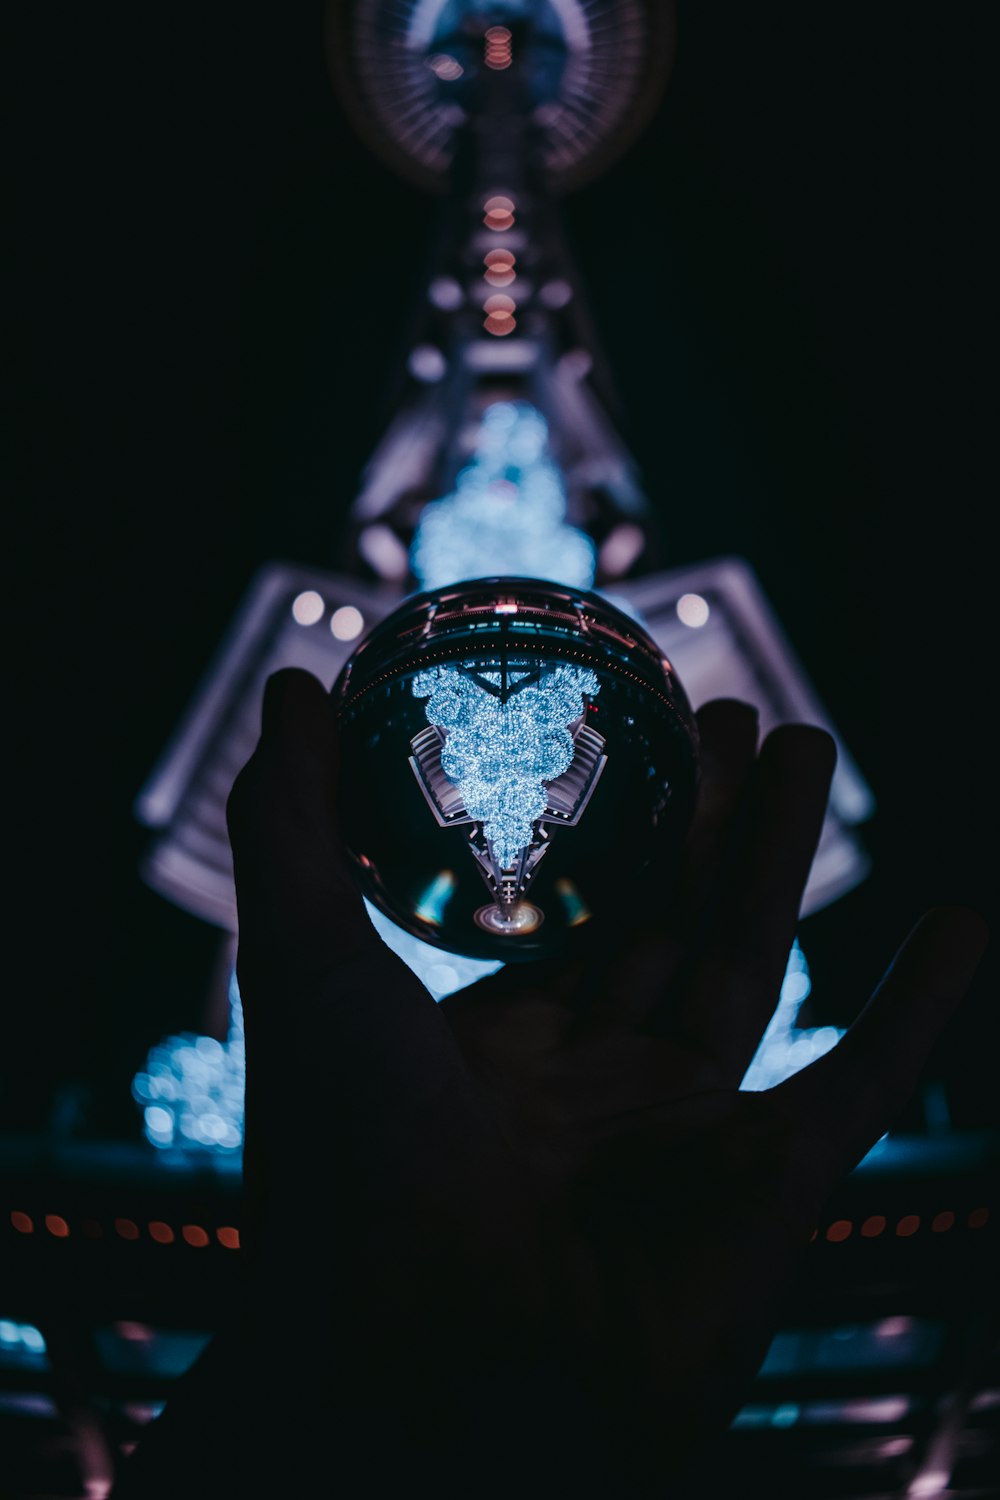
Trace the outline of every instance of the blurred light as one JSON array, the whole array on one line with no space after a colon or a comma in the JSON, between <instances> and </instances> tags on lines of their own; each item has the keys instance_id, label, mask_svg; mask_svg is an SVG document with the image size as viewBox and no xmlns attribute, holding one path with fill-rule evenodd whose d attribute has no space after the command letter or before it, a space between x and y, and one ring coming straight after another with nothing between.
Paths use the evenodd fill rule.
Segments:
<instances>
[{"instance_id":1,"label":"blurred light","mask_svg":"<svg viewBox=\"0 0 1000 1500\"><path fill-rule=\"evenodd\" d=\"M505 336L516 328L516 321L510 313L490 313L484 321L483 325L490 334L497 336Z\"/></svg>"},{"instance_id":2,"label":"blurred light","mask_svg":"<svg viewBox=\"0 0 1000 1500\"><path fill-rule=\"evenodd\" d=\"M592 356L585 349L578 349L567 352L558 362L558 371L567 378L574 380L584 379L591 371L593 364Z\"/></svg>"},{"instance_id":3,"label":"blurred light","mask_svg":"<svg viewBox=\"0 0 1000 1500\"><path fill-rule=\"evenodd\" d=\"M585 533L565 523L566 499L561 473L548 454L548 427L540 412L528 402L493 402L483 414L470 461L458 474L453 492L424 507L410 549L410 567L423 588L436 588L493 571L523 576L543 576L572 587L591 587L595 567L594 544Z\"/></svg>"},{"instance_id":4,"label":"blurred light","mask_svg":"<svg viewBox=\"0 0 1000 1500\"><path fill-rule=\"evenodd\" d=\"M612 528L601 545L598 557L598 565L604 575L610 577L621 577L629 570L641 554L645 546L645 537L641 528L630 522L622 522Z\"/></svg>"},{"instance_id":5,"label":"blurred light","mask_svg":"<svg viewBox=\"0 0 1000 1500\"><path fill-rule=\"evenodd\" d=\"M771 1416L771 1424L776 1427L783 1428L794 1425L798 1421L801 1411L796 1403L785 1403L776 1407Z\"/></svg>"},{"instance_id":6,"label":"blurred light","mask_svg":"<svg viewBox=\"0 0 1000 1500\"><path fill-rule=\"evenodd\" d=\"M409 575L409 561L406 547L388 525L377 523L364 528L358 537L358 549L361 556L382 579L399 582Z\"/></svg>"},{"instance_id":7,"label":"blurred light","mask_svg":"<svg viewBox=\"0 0 1000 1500\"><path fill-rule=\"evenodd\" d=\"M902 1217L897 1223L895 1232L898 1237L910 1237L918 1231L920 1226L920 1216L911 1214Z\"/></svg>"},{"instance_id":8,"label":"blurred light","mask_svg":"<svg viewBox=\"0 0 1000 1500\"><path fill-rule=\"evenodd\" d=\"M162 1221L151 1221L148 1225L148 1231L150 1236L155 1242L163 1244L173 1243L175 1236L174 1232L170 1225Z\"/></svg>"},{"instance_id":9,"label":"blurred light","mask_svg":"<svg viewBox=\"0 0 1000 1500\"><path fill-rule=\"evenodd\" d=\"M539 299L545 307L555 312L567 305L572 297L572 289L569 283L561 278L544 283L539 292Z\"/></svg>"},{"instance_id":10,"label":"blurred light","mask_svg":"<svg viewBox=\"0 0 1000 1500\"><path fill-rule=\"evenodd\" d=\"M51 1397L36 1393L12 1392L2 1392L0 1396L0 1413L34 1417L55 1418L59 1417L59 1409Z\"/></svg>"},{"instance_id":11,"label":"blurred light","mask_svg":"<svg viewBox=\"0 0 1000 1500\"><path fill-rule=\"evenodd\" d=\"M332 633L338 640L352 640L362 633L364 626L364 618L360 610L350 605L344 605L335 610L331 618L330 627Z\"/></svg>"},{"instance_id":12,"label":"blurred light","mask_svg":"<svg viewBox=\"0 0 1000 1500\"><path fill-rule=\"evenodd\" d=\"M870 1238L875 1237L883 1233L887 1225L887 1221L885 1217L881 1215L872 1215L865 1219L860 1230L862 1237Z\"/></svg>"},{"instance_id":13,"label":"blurred light","mask_svg":"<svg viewBox=\"0 0 1000 1500\"><path fill-rule=\"evenodd\" d=\"M483 304L483 310L492 315L511 315L516 309L516 303L513 298L505 294L497 293L488 296Z\"/></svg>"},{"instance_id":14,"label":"blurred light","mask_svg":"<svg viewBox=\"0 0 1000 1500\"><path fill-rule=\"evenodd\" d=\"M67 1221L59 1215L46 1215L44 1222L49 1233L56 1237L67 1237L70 1231Z\"/></svg>"},{"instance_id":15,"label":"blurred light","mask_svg":"<svg viewBox=\"0 0 1000 1500\"><path fill-rule=\"evenodd\" d=\"M452 992L459 987L459 976L456 970L451 964L439 963L431 966L427 973L428 982L436 989L447 992Z\"/></svg>"},{"instance_id":16,"label":"blurred light","mask_svg":"<svg viewBox=\"0 0 1000 1500\"><path fill-rule=\"evenodd\" d=\"M194 1224L187 1224L182 1226L182 1236L186 1243L197 1248L206 1247L209 1243L209 1235L202 1226Z\"/></svg>"},{"instance_id":17,"label":"blurred light","mask_svg":"<svg viewBox=\"0 0 1000 1500\"><path fill-rule=\"evenodd\" d=\"M500 602L494 606L494 614L512 615L518 613L518 605L514 602Z\"/></svg>"},{"instance_id":18,"label":"blurred light","mask_svg":"<svg viewBox=\"0 0 1000 1500\"><path fill-rule=\"evenodd\" d=\"M851 1220L841 1219L831 1223L828 1227L826 1233L826 1240L833 1242L840 1242L847 1239L853 1233L853 1224Z\"/></svg>"},{"instance_id":19,"label":"blurred light","mask_svg":"<svg viewBox=\"0 0 1000 1500\"><path fill-rule=\"evenodd\" d=\"M880 1338L899 1338L912 1333L914 1326L914 1319L905 1315L883 1318L875 1327L875 1334Z\"/></svg>"},{"instance_id":20,"label":"blurred light","mask_svg":"<svg viewBox=\"0 0 1000 1500\"><path fill-rule=\"evenodd\" d=\"M117 1234L122 1238L131 1241L137 1240L139 1236L139 1232L138 1225L130 1219L126 1218L116 1218L114 1221L114 1227Z\"/></svg>"},{"instance_id":21,"label":"blurred light","mask_svg":"<svg viewBox=\"0 0 1000 1500\"><path fill-rule=\"evenodd\" d=\"M232 1226L222 1226L216 1229L216 1236L220 1244L229 1249L240 1249L240 1237L238 1229Z\"/></svg>"},{"instance_id":22,"label":"blurred light","mask_svg":"<svg viewBox=\"0 0 1000 1500\"><path fill-rule=\"evenodd\" d=\"M555 889L564 907L567 917L567 923L570 927L579 926L589 920L592 914L586 905L572 881L564 877L559 877L555 883Z\"/></svg>"},{"instance_id":23,"label":"blurred light","mask_svg":"<svg viewBox=\"0 0 1000 1500\"><path fill-rule=\"evenodd\" d=\"M940 1470L931 1470L914 1478L910 1483L906 1492L908 1500L926 1500L926 1497L940 1496L949 1486L950 1476L948 1471Z\"/></svg>"},{"instance_id":24,"label":"blurred light","mask_svg":"<svg viewBox=\"0 0 1000 1500\"><path fill-rule=\"evenodd\" d=\"M448 54L436 54L427 59L427 67L442 81L448 82L454 81L463 76L464 69L457 59Z\"/></svg>"},{"instance_id":25,"label":"blurred light","mask_svg":"<svg viewBox=\"0 0 1000 1500\"><path fill-rule=\"evenodd\" d=\"M776 1009L741 1085L741 1089L756 1091L769 1088L793 1075L835 1045L843 1032L834 1027L801 1028L796 1025L798 1011L812 989L807 961L797 941L791 950Z\"/></svg>"},{"instance_id":26,"label":"blurred light","mask_svg":"<svg viewBox=\"0 0 1000 1500\"><path fill-rule=\"evenodd\" d=\"M500 287L508 285L516 279L516 273L514 267L516 262L514 254L510 250L496 249L488 252L484 257L484 279L491 285Z\"/></svg>"},{"instance_id":27,"label":"blurred light","mask_svg":"<svg viewBox=\"0 0 1000 1500\"><path fill-rule=\"evenodd\" d=\"M24 1212L15 1210L10 1213L10 1220L13 1228L18 1232L23 1234L32 1233L34 1230L34 1223L30 1216Z\"/></svg>"},{"instance_id":28,"label":"blurred light","mask_svg":"<svg viewBox=\"0 0 1000 1500\"><path fill-rule=\"evenodd\" d=\"M949 1209L936 1214L931 1223L931 1228L932 1232L937 1233L945 1232L951 1229L955 1223L956 1217L955 1213Z\"/></svg>"},{"instance_id":29,"label":"blurred light","mask_svg":"<svg viewBox=\"0 0 1000 1500\"><path fill-rule=\"evenodd\" d=\"M452 277L441 276L433 279L428 287L428 295L431 302L441 310L454 311L464 303L464 296L459 282Z\"/></svg>"},{"instance_id":30,"label":"blurred light","mask_svg":"<svg viewBox=\"0 0 1000 1500\"><path fill-rule=\"evenodd\" d=\"M485 33L485 43L484 60L487 67L494 70L503 70L510 66L512 61L512 34L506 27L495 25L488 28Z\"/></svg>"},{"instance_id":31,"label":"blurred light","mask_svg":"<svg viewBox=\"0 0 1000 1500\"><path fill-rule=\"evenodd\" d=\"M493 195L484 201L483 206L485 214L498 214L513 213L515 205L512 199L504 195Z\"/></svg>"},{"instance_id":32,"label":"blurred light","mask_svg":"<svg viewBox=\"0 0 1000 1500\"><path fill-rule=\"evenodd\" d=\"M447 953L447 964L442 964L442 950L416 938L394 924L365 898L365 906L374 927L388 947L401 958L437 1001L452 993L504 968L502 961L470 959L462 955ZM442 983L444 976L439 971L446 967L457 977L455 982Z\"/></svg>"},{"instance_id":33,"label":"blurred light","mask_svg":"<svg viewBox=\"0 0 1000 1500\"><path fill-rule=\"evenodd\" d=\"M432 925L440 925L443 919L444 909L455 888L456 882L453 872L447 869L441 871L427 886L418 900L415 909L416 915L422 920Z\"/></svg>"},{"instance_id":34,"label":"blurred light","mask_svg":"<svg viewBox=\"0 0 1000 1500\"><path fill-rule=\"evenodd\" d=\"M414 347L408 358L408 370L414 378L424 383L436 383L443 378L447 370L447 362L441 350L432 344L422 344Z\"/></svg>"},{"instance_id":35,"label":"blurred light","mask_svg":"<svg viewBox=\"0 0 1000 1500\"><path fill-rule=\"evenodd\" d=\"M309 626L315 624L322 618L325 608L323 599L316 591L308 590L297 595L292 605L292 614L297 623L304 626Z\"/></svg>"},{"instance_id":36,"label":"blurred light","mask_svg":"<svg viewBox=\"0 0 1000 1500\"><path fill-rule=\"evenodd\" d=\"M699 594L685 594L677 601L676 612L678 617L682 623L692 628L699 628L705 625L709 617L709 605Z\"/></svg>"},{"instance_id":37,"label":"blurred light","mask_svg":"<svg viewBox=\"0 0 1000 1500\"><path fill-rule=\"evenodd\" d=\"M967 1224L970 1229L977 1229L985 1226L989 1218L989 1207L980 1207L971 1211L968 1216Z\"/></svg>"}]
</instances>

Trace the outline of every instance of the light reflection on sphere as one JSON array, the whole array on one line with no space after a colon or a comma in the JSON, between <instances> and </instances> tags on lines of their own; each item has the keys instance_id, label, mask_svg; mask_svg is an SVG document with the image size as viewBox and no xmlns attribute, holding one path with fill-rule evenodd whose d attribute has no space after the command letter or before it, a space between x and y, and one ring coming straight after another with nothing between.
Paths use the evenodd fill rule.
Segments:
<instances>
[{"instance_id":1,"label":"light reflection on sphere","mask_svg":"<svg viewBox=\"0 0 1000 1500\"><path fill-rule=\"evenodd\" d=\"M483 578L413 595L364 638L331 690L341 739L340 827L361 892L397 926L432 946L476 959L526 960L570 950L574 934L622 909L622 898L653 868L662 879L689 825L697 782L697 732L685 691L654 641L636 622L598 594L529 578Z\"/></svg>"}]
</instances>

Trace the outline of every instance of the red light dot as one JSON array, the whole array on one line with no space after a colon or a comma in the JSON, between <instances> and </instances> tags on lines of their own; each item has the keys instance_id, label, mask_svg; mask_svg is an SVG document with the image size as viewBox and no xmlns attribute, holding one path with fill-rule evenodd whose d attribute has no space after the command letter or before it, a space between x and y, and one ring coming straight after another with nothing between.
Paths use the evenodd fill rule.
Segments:
<instances>
[{"instance_id":1,"label":"red light dot","mask_svg":"<svg viewBox=\"0 0 1000 1500\"><path fill-rule=\"evenodd\" d=\"M503 231L511 228L515 222L514 213L500 211L487 213L484 217L484 226L493 231Z\"/></svg>"},{"instance_id":2,"label":"red light dot","mask_svg":"<svg viewBox=\"0 0 1000 1500\"><path fill-rule=\"evenodd\" d=\"M505 43L510 42L512 34L508 28L498 25L493 25L486 29L484 35L489 41L494 42L501 41Z\"/></svg>"},{"instance_id":3,"label":"red light dot","mask_svg":"<svg viewBox=\"0 0 1000 1500\"><path fill-rule=\"evenodd\" d=\"M831 1222L826 1231L826 1240L833 1242L839 1242L847 1239L853 1232L853 1222L844 1218Z\"/></svg>"},{"instance_id":4,"label":"red light dot","mask_svg":"<svg viewBox=\"0 0 1000 1500\"><path fill-rule=\"evenodd\" d=\"M66 1220L59 1215L45 1215L45 1225L48 1231L55 1237L67 1237L70 1233L68 1224Z\"/></svg>"},{"instance_id":5,"label":"red light dot","mask_svg":"<svg viewBox=\"0 0 1000 1500\"><path fill-rule=\"evenodd\" d=\"M484 212L488 214L500 214L513 213L515 205L512 199L503 195L494 195L484 201L483 206Z\"/></svg>"},{"instance_id":6,"label":"red light dot","mask_svg":"<svg viewBox=\"0 0 1000 1500\"><path fill-rule=\"evenodd\" d=\"M916 1233L920 1226L920 1216L911 1214L902 1217L897 1223L895 1232L898 1237L909 1237Z\"/></svg>"},{"instance_id":7,"label":"red light dot","mask_svg":"<svg viewBox=\"0 0 1000 1500\"><path fill-rule=\"evenodd\" d=\"M150 1221L148 1225L148 1231L151 1238L158 1243L165 1244L172 1243L175 1239L175 1235L171 1226L163 1221Z\"/></svg>"},{"instance_id":8,"label":"red light dot","mask_svg":"<svg viewBox=\"0 0 1000 1500\"><path fill-rule=\"evenodd\" d=\"M509 314L490 314L484 321L484 326L488 332L496 336L504 336L513 331L516 326L516 320Z\"/></svg>"},{"instance_id":9,"label":"red light dot","mask_svg":"<svg viewBox=\"0 0 1000 1500\"><path fill-rule=\"evenodd\" d=\"M26 1234L34 1232L34 1223L29 1215L21 1211L12 1211L10 1215L10 1220L13 1228L20 1233Z\"/></svg>"},{"instance_id":10,"label":"red light dot","mask_svg":"<svg viewBox=\"0 0 1000 1500\"><path fill-rule=\"evenodd\" d=\"M969 1229L976 1229L984 1226L987 1222L989 1218L989 1208L984 1206L975 1209L970 1212L968 1216L967 1222Z\"/></svg>"},{"instance_id":11,"label":"red light dot","mask_svg":"<svg viewBox=\"0 0 1000 1500\"><path fill-rule=\"evenodd\" d=\"M487 298L482 308L485 312L492 315L512 315L516 308L516 303L510 296L502 294L494 294Z\"/></svg>"},{"instance_id":12,"label":"red light dot","mask_svg":"<svg viewBox=\"0 0 1000 1500\"><path fill-rule=\"evenodd\" d=\"M117 1234L122 1238L126 1240L133 1241L139 1239L139 1229L137 1224L129 1218L116 1218L114 1221L114 1227Z\"/></svg>"},{"instance_id":13,"label":"red light dot","mask_svg":"<svg viewBox=\"0 0 1000 1500\"><path fill-rule=\"evenodd\" d=\"M182 1236L189 1245L199 1248L209 1244L209 1236L202 1226L191 1224L182 1226Z\"/></svg>"},{"instance_id":14,"label":"red light dot","mask_svg":"<svg viewBox=\"0 0 1000 1500\"><path fill-rule=\"evenodd\" d=\"M484 279L490 286L502 287L512 284L516 279L516 274L510 267L501 267L487 269L484 274Z\"/></svg>"},{"instance_id":15,"label":"red light dot","mask_svg":"<svg viewBox=\"0 0 1000 1500\"><path fill-rule=\"evenodd\" d=\"M516 257L511 251L504 249L495 249L488 251L484 257L484 265L490 269L501 269L508 270L512 269L516 262Z\"/></svg>"},{"instance_id":16,"label":"red light dot","mask_svg":"<svg viewBox=\"0 0 1000 1500\"><path fill-rule=\"evenodd\" d=\"M945 1232L951 1229L955 1223L956 1215L951 1209L937 1213L931 1223L931 1228L932 1232L937 1233Z\"/></svg>"},{"instance_id":17,"label":"red light dot","mask_svg":"<svg viewBox=\"0 0 1000 1500\"><path fill-rule=\"evenodd\" d=\"M226 1248L233 1249L240 1249L240 1242L239 1231L235 1227L229 1226L223 1226L216 1229L217 1240Z\"/></svg>"},{"instance_id":18,"label":"red light dot","mask_svg":"<svg viewBox=\"0 0 1000 1500\"><path fill-rule=\"evenodd\" d=\"M860 1232L863 1237L871 1238L876 1237L884 1232L887 1226L887 1221L885 1217L881 1215L871 1215L862 1224Z\"/></svg>"}]
</instances>

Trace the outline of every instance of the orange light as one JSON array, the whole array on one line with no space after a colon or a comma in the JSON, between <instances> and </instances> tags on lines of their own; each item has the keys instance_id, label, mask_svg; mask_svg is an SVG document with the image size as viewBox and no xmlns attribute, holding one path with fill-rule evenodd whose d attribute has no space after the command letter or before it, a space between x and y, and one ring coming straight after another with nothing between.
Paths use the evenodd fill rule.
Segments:
<instances>
[{"instance_id":1,"label":"orange light","mask_svg":"<svg viewBox=\"0 0 1000 1500\"><path fill-rule=\"evenodd\" d=\"M148 1231L151 1238L158 1243L167 1244L174 1242L175 1234L171 1226L163 1221L150 1221L148 1225Z\"/></svg>"},{"instance_id":2,"label":"orange light","mask_svg":"<svg viewBox=\"0 0 1000 1500\"><path fill-rule=\"evenodd\" d=\"M869 1238L876 1237L884 1232L887 1226L887 1221L885 1217L881 1215L872 1215L865 1220L861 1226L860 1232L863 1237Z\"/></svg>"},{"instance_id":3,"label":"orange light","mask_svg":"<svg viewBox=\"0 0 1000 1500\"><path fill-rule=\"evenodd\" d=\"M187 1244L197 1248L209 1245L209 1236L203 1227L193 1224L187 1224L182 1227L182 1235Z\"/></svg>"},{"instance_id":4,"label":"orange light","mask_svg":"<svg viewBox=\"0 0 1000 1500\"><path fill-rule=\"evenodd\" d=\"M51 1214L45 1216L44 1222L47 1230L55 1237L67 1237L70 1232L68 1224L66 1220L60 1216Z\"/></svg>"},{"instance_id":5,"label":"orange light","mask_svg":"<svg viewBox=\"0 0 1000 1500\"><path fill-rule=\"evenodd\" d=\"M10 1215L10 1220L13 1228L18 1232L24 1234L32 1233L34 1230L34 1223L29 1215L21 1211L12 1211Z\"/></svg>"},{"instance_id":6,"label":"orange light","mask_svg":"<svg viewBox=\"0 0 1000 1500\"><path fill-rule=\"evenodd\" d=\"M826 1233L826 1239L831 1242L840 1242L846 1240L853 1232L853 1222L846 1219L839 1219L828 1226Z\"/></svg>"},{"instance_id":7,"label":"orange light","mask_svg":"<svg viewBox=\"0 0 1000 1500\"><path fill-rule=\"evenodd\" d=\"M967 1224L970 1229L977 1229L984 1226L988 1222L989 1216L989 1208L984 1206L973 1210L968 1214Z\"/></svg>"},{"instance_id":8,"label":"orange light","mask_svg":"<svg viewBox=\"0 0 1000 1500\"><path fill-rule=\"evenodd\" d=\"M114 1221L114 1227L117 1234L122 1238L131 1241L137 1240L139 1236L139 1232L138 1225L130 1219L126 1218L116 1218Z\"/></svg>"},{"instance_id":9,"label":"orange light","mask_svg":"<svg viewBox=\"0 0 1000 1500\"><path fill-rule=\"evenodd\" d=\"M223 1226L216 1229L216 1235L220 1244L229 1249L240 1249L240 1238L238 1229L231 1226Z\"/></svg>"},{"instance_id":10,"label":"orange light","mask_svg":"<svg viewBox=\"0 0 1000 1500\"><path fill-rule=\"evenodd\" d=\"M516 326L516 320L509 314L490 314L484 321L484 326L489 333L496 336L504 336L512 332Z\"/></svg>"},{"instance_id":11,"label":"orange light","mask_svg":"<svg viewBox=\"0 0 1000 1500\"><path fill-rule=\"evenodd\" d=\"M910 1214L902 1217L897 1223L895 1232L898 1237L910 1237L918 1231L921 1221L918 1215Z\"/></svg>"},{"instance_id":12,"label":"orange light","mask_svg":"<svg viewBox=\"0 0 1000 1500\"><path fill-rule=\"evenodd\" d=\"M502 294L495 294L488 297L483 305L483 310L489 314L502 315L511 315L516 309L516 303L510 296Z\"/></svg>"}]
</instances>

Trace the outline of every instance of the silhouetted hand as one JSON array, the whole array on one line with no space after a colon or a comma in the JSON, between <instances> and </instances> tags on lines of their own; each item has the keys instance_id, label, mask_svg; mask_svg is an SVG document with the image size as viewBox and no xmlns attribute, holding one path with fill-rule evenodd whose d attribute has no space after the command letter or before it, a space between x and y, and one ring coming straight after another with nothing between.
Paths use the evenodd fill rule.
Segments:
<instances>
[{"instance_id":1,"label":"silhouetted hand","mask_svg":"<svg viewBox=\"0 0 1000 1500\"><path fill-rule=\"evenodd\" d=\"M310 674L290 669L269 679L261 740L228 802L240 920L238 971L247 1036L247 1240L263 1289L276 1284L350 1376L346 1427L368 1432L373 1409L398 1446L399 1470L474 1499L495 1493L677 1496L690 1465L735 1414L772 1338L779 1296L830 1192L897 1118L941 1029L966 990L987 941L983 921L967 908L933 909L919 920L850 1030L832 1051L776 1088L754 1094L739 1087L776 1004L826 806L836 751L825 731L801 725L778 728L758 748L755 710L732 700L710 702L699 713L702 780L683 865L670 889L637 891L628 930L595 931L572 962L512 965L437 1004L373 929L338 841L335 817L338 743L329 695ZM290 1247L305 1204L314 1252Z\"/></svg>"}]
</instances>

